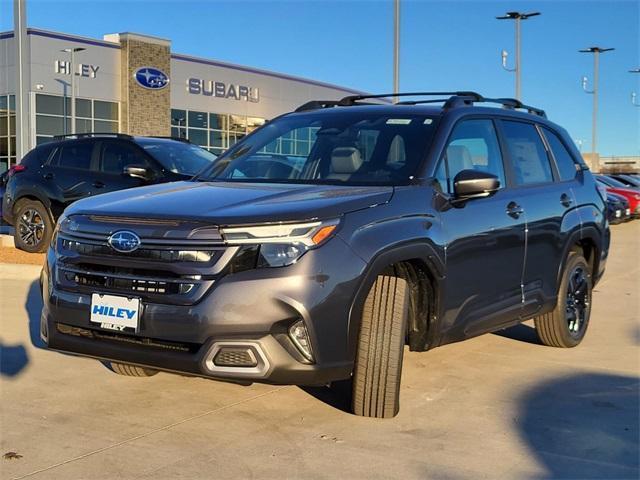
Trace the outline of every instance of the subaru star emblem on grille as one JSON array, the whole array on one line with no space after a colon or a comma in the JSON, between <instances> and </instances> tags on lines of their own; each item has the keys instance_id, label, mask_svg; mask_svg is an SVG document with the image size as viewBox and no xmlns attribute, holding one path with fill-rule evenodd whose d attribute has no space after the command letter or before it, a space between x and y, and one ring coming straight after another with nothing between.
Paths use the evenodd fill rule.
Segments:
<instances>
[{"instance_id":1,"label":"subaru star emblem on grille","mask_svg":"<svg viewBox=\"0 0 640 480\"><path fill-rule=\"evenodd\" d=\"M123 230L115 232L109 237L108 242L111 247L115 250L119 252L126 253L132 252L139 248L141 241L139 237L134 233L130 231Z\"/></svg>"}]
</instances>

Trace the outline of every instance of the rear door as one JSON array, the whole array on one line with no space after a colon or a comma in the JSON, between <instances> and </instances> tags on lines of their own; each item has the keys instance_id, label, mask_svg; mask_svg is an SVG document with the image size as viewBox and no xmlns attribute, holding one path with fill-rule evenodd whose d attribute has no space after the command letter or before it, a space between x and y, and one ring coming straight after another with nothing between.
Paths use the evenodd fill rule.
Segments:
<instances>
[{"instance_id":1,"label":"rear door","mask_svg":"<svg viewBox=\"0 0 640 480\"><path fill-rule=\"evenodd\" d=\"M98 160L98 168L96 172L93 185L95 194L100 194L140 186L149 183L149 181L127 175L123 172L126 166L138 166L146 168L151 172L154 172L154 167L146 154L138 147L129 142L116 139L105 139L100 142Z\"/></svg>"},{"instance_id":2,"label":"rear door","mask_svg":"<svg viewBox=\"0 0 640 480\"><path fill-rule=\"evenodd\" d=\"M500 179L501 188L494 194L488 197L469 200L458 204L444 203L440 212L446 235L446 260L447 274L443 296L443 332L445 342L453 341L479 334L519 319L521 304L521 282L525 252L525 226L517 191L508 187L503 161L503 153L497 137L494 120L488 118L475 118L460 120L454 127L436 171L436 177L445 195L451 198L453 193L453 180L458 172L469 169L478 170L496 175Z\"/></svg>"},{"instance_id":3,"label":"rear door","mask_svg":"<svg viewBox=\"0 0 640 480\"><path fill-rule=\"evenodd\" d=\"M576 168L566 163L566 158L562 165L562 174L555 165L551 152L538 125L526 121L502 119L501 128L506 143L509 161L514 182L521 194L520 196L526 222L527 233L525 266L523 276L523 317L529 317L536 313L544 304L554 303L557 292L557 281L559 268L562 262L567 238L571 231L572 225L579 229L580 222L575 206L575 197L571 187L576 185ZM562 153L558 149L558 157Z\"/></svg>"},{"instance_id":4,"label":"rear door","mask_svg":"<svg viewBox=\"0 0 640 480\"><path fill-rule=\"evenodd\" d=\"M95 148L96 142L92 140L77 140L61 143L43 174L43 178L54 185L60 200L65 206L77 200L90 196L93 190L93 171L97 166L97 157Z\"/></svg>"}]
</instances>

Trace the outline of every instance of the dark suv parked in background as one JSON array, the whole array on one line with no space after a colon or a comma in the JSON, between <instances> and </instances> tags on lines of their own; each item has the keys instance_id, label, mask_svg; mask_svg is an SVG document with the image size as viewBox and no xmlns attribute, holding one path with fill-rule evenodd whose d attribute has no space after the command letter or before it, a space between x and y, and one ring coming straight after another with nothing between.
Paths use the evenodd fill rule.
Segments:
<instances>
[{"instance_id":1,"label":"dark suv parked in background","mask_svg":"<svg viewBox=\"0 0 640 480\"><path fill-rule=\"evenodd\" d=\"M193 180L112 193L72 204L58 223L42 276L44 305L40 333L50 348L101 359L117 374L144 376L163 370L239 382L316 385L351 379L355 414L386 418L398 413L403 346L419 352L533 319L542 343L558 347L578 346L589 325L593 287L603 274L610 240L605 203L591 174L565 130L546 119L544 112L511 99L487 99L473 92L455 92L440 100L443 106L422 105L417 93L396 104L370 104L380 100L365 96L347 97L340 101L314 101L272 121L232 147ZM498 103L503 109L479 106L484 102Z\"/></svg>"},{"instance_id":2,"label":"dark suv parked in background","mask_svg":"<svg viewBox=\"0 0 640 480\"><path fill-rule=\"evenodd\" d=\"M9 170L2 210L3 218L15 227L15 247L31 252L44 251L49 243L55 222L64 209L74 201L108 192L150 184L189 179L217 157L202 148L179 140L151 137L137 137L121 134L95 134L91 133L58 137L53 141L36 147L25 156L20 163Z\"/></svg>"}]
</instances>

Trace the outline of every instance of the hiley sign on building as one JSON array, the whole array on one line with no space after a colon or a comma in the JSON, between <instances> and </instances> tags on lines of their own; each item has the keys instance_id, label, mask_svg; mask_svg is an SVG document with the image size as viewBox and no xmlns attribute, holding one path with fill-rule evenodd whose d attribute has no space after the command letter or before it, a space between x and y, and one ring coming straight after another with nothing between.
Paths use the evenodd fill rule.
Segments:
<instances>
[{"instance_id":1,"label":"hiley sign on building","mask_svg":"<svg viewBox=\"0 0 640 480\"><path fill-rule=\"evenodd\" d=\"M258 88L240 85L228 84L224 82L194 78L187 79L187 89L188 93L197 95L212 96L220 98L234 99L239 101L241 100L256 103L260 100Z\"/></svg>"},{"instance_id":2,"label":"hiley sign on building","mask_svg":"<svg viewBox=\"0 0 640 480\"><path fill-rule=\"evenodd\" d=\"M96 78L98 71L100 67L96 65L78 63L75 67L75 75L85 77L92 78ZM72 71L72 64L68 61L56 60L54 63L55 69L55 73L60 74L67 75L71 75Z\"/></svg>"}]
</instances>

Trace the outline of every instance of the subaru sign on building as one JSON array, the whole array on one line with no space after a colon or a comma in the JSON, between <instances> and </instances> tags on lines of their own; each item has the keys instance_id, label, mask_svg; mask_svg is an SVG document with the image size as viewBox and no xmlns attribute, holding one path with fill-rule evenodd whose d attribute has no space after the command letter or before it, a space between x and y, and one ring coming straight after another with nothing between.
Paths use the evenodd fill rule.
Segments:
<instances>
[{"instance_id":1,"label":"subaru sign on building","mask_svg":"<svg viewBox=\"0 0 640 480\"><path fill-rule=\"evenodd\" d=\"M74 74L76 89L75 132L119 132L141 135L173 136L187 138L192 142L218 154L267 121L312 99L335 99L362 92L314 80L271 71L172 52L170 40L133 33L110 34L99 39L29 28L27 32L27 48L23 55L22 70L25 76L29 102L25 102L28 121L22 135L27 150L56 136L71 133L70 84ZM16 39L13 31L0 33L0 121L6 117L8 128L0 129L0 172L16 163L15 105L16 101ZM81 48L72 58L64 49Z\"/></svg>"},{"instance_id":2,"label":"subaru sign on building","mask_svg":"<svg viewBox=\"0 0 640 480\"><path fill-rule=\"evenodd\" d=\"M139 85L145 88L152 89L161 89L166 87L169 83L169 77L161 70L151 67L141 67L136 70L135 74L135 78Z\"/></svg>"}]
</instances>

